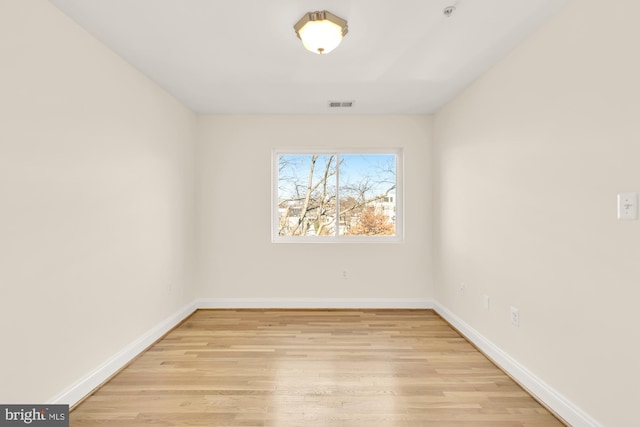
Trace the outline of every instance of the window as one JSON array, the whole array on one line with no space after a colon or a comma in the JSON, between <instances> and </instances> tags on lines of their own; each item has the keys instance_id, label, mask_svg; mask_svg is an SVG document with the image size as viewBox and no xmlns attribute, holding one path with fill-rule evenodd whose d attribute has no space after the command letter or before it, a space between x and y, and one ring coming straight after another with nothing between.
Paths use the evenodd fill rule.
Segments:
<instances>
[{"instance_id":1,"label":"window","mask_svg":"<svg viewBox=\"0 0 640 427\"><path fill-rule=\"evenodd\" d=\"M401 152L397 150L354 152L340 151L316 151L312 152L276 151L273 157L273 203L272 238L276 242L399 241L402 236L402 223Z\"/></svg>"}]
</instances>

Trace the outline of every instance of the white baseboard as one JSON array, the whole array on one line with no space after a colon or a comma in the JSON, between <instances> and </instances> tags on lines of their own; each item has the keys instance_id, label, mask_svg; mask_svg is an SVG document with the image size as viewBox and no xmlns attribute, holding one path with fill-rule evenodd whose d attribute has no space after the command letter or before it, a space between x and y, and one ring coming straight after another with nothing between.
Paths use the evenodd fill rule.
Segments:
<instances>
[{"instance_id":1,"label":"white baseboard","mask_svg":"<svg viewBox=\"0 0 640 427\"><path fill-rule=\"evenodd\" d=\"M439 303L434 302L435 311L467 338L499 366L516 380L525 388L573 427L603 427L597 421L539 378L493 343L453 313Z\"/></svg>"},{"instance_id":2,"label":"white baseboard","mask_svg":"<svg viewBox=\"0 0 640 427\"><path fill-rule=\"evenodd\" d=\"M196 300L181 309L163 321L117 353L91 372L50 400L50 404L68 404L72 406L79 402L140 354L147 348L187 317L197 309Z\"/></svg>"},{"instance_id":3,"label":"white baseboard","mask_svg":"<svg viewBox=\"0 0 640 427\"><path fill-rule=\"evenodd\" d=\"M198 300L198 308L221 309L240 309L244 308L265 309L295 309L299 308L306 309L432 309L434 302L430 299L399 299L377 298L371 299L331 298L327 299L305 298L252 298L224 299L206 298Z\"/></svg>"}]
</instances>

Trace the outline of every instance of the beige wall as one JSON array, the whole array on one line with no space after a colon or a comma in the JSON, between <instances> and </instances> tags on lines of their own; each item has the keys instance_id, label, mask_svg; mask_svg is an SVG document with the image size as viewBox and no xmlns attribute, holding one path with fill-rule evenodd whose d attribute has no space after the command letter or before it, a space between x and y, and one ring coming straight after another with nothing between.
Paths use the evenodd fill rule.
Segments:
<instances>
[{"instance_id":1,"label":"beige wall","mask_svg":"<svg viewBox=\"0 0 640 427\"><path fill-rule=\"evenodd\" d=\"M0 2L0 338L0 403L46 402L194 298L193 290L189 288L193 257L194 191L194 115L97 41L44 0L4 0Z\"/></svg>"},{"instance_id":2,"label":"beige wall","mask_svg":"<svg viewBox=\"0 0 640 427\"><path fill-rule=\"evenodd\" d=\"M200 173L199 204L200 220L199 227L200 285L199 296L207 298L281 298L340 299L421 299L432 297L431 236L431 117L425 116L201 116L199 120L198 169ZM404 161L406 213L405 222L406 240L401 244L275 244L271 242L271 159L273 149L293 147L326 148L364 148L403 147ZM341 279L343 269L348 270L348 280Z\"/></svg>"},{"instance_id":3,"label":"beige wall","mask_svg":"<svg viewBox=\"0 0 640 427\"><path fill-rule=\"evenodd\" d=\"M637 422L640 340L637 305L640 295L640 223L616 221L616 193L640 191L640 57L638 53L640 2L628 0L608 4L594 0L574 0L544 27L437 114L434 121L436 146L435 237L437 274L436 299L605 426L627 426ZM510 326L509 305L520 308L520 328ZM482 295L491 296L490 311L483 309ZM458 295L457 288L463 281L466 285L465 296Z\"/></svg>"}]
</instances>

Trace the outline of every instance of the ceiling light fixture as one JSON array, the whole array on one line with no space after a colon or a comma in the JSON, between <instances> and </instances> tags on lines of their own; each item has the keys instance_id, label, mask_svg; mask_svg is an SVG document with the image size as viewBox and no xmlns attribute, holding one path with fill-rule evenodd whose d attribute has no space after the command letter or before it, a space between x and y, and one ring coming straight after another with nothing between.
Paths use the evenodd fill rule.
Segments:
<instances>
[{"instance_id":1,"label":"ceiling light fixture","mask_svg":"<svg viewBox=\"0 0 640 427\"><path fill-rule=\"evenodd\" d=\"M306 49L317 54L325 54L330 52L336 48L340 43L342 39L348 32L347 21L325 10L306 13L294 26L297 36L301 39L303 44Z\"/></svg>"}]
</instances>

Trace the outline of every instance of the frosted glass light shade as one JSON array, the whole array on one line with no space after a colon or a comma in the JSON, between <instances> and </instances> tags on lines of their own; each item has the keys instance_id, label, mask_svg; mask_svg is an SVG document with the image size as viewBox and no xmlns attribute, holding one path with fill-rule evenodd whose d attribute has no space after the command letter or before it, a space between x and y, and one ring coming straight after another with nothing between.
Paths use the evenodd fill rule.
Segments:
<instances>
[{"instance_id":1,"label":"frosted glass light shade","mask_svg":"<svg viewBox=\"0 0 640 427\"><path fill-rule=\"evenodd\" d=\"M337 47L348 30L346 21L326 11L307 13L294 27L298 36L306 49L317 54L325 54L330 52Z\"/></svg>"},{"instance_id":2,"label":"frosted glass light shade","mask_svg":"<svg viewBox=\"0 0 640 427\"><path fill-rule=\"evenodd\" d=\"M303 44L306 49L312 52L320 54L325 54L330 52L336 48L340 43L342 39L342 31L341 27L328 20L324 20L320 21L309 21L300 29L299 34Z\"/></svg>"}]
</instances>

